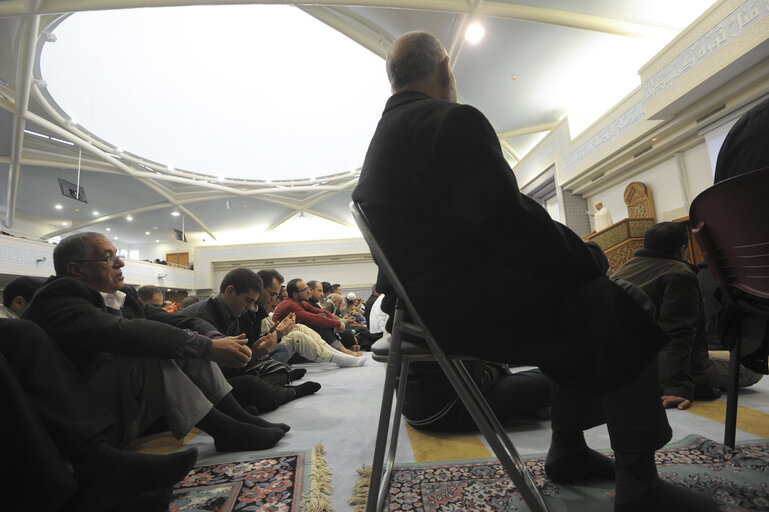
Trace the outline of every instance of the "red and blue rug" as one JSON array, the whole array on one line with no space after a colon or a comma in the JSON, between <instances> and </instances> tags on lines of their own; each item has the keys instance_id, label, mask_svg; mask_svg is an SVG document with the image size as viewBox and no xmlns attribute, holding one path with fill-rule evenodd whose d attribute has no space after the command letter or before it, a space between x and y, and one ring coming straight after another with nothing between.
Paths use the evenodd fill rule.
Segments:
<instances>
[{"instance_id":1,"label":"red and blue rug","mask_svg":"<svg viewBox=\"0 0 769 512\"><path fill-rule=\"evenodd\" d=\"M323 506L328 504L330 473L326 465L321 446L311 450L262 456L257 452L249 454L240 454L235 458L223 461L218 457L215 462L206 462L196 466L174 490L169 512L247 512L264 511L297 512L310 502L319 507L314 510L324 510Z\"/></svg>"},{"instance_id":2,"label":"red and blue rug","mask_svg":"<svg viewBox=\"0 0 769 512\"><path fill-rule=\"evenodd\" d=\"M701 437L691 436L682 441L657 452L656 459L659 475L667 480L711 496L724 512L769 511L769 440L765 439L740 443L733 449ZM390 512L402 511L447 512L471 511L478 512L526 511L528 508L502 468L495 460L399 465L394 469L389 492L389 500L384 509ZM582 483L578 485L555 484L546 479L544 472L544 457L526 458L526 463L550 510L556 510L609 512L613 510L613 482Z\"/></svg>"}]
</instances>

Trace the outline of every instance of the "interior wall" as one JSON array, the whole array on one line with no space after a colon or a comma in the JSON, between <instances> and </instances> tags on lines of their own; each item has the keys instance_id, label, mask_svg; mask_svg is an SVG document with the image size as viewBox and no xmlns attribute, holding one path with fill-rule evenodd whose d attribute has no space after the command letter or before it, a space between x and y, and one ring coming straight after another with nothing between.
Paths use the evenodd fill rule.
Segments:
<instances>
[{"instance_id":1,"label":"interior wall","mask_svg":"<svg viewBox=\"0 0 769 512\"><path fill-rule=\"evenodd\" d=\"M644 183L651 190L657 223L688 216L688 210L691 200L704 189L713 184L707 146L704 142L680 154L680 162L678 156L674 156L638 174L589 197L588 202L592 212L594 202L600 201L609 209L613 223L628 218L627 208L624 202L624 192L629 183L637 181Z\"/></svg>"}]
</instances>

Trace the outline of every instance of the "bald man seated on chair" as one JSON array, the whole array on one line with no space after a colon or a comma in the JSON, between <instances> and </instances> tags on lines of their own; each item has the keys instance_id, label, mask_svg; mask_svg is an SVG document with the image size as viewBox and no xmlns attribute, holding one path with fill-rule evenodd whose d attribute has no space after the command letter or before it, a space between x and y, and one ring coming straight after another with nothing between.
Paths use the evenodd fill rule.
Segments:
<instances>
[{"instance_id":1,"label":"bald man seated on chair","mask_svg":"<svg viewBox=\"0 0 769 512\"><path fill-rule=\"evenodd\" d=\"M392 92L367 152L359 182L351 197L362 206L374 235L427 327L444 350L512 364L538 366L555 382L552 409L552 441L546 463L546 473L554 480L616 477L615 510L718 510L708 498L658 479L653 454L672 437L657 389L657 352L669 339L653 320L622 288L605 277L605 256L590 249L573 231L553 221L539 204L519 192L514 174L503 156L494 128L478 109L457 103L456 85L447 52L434 35L414 31L397 39L387 54L386 66ZM470 276L475 294L493 298L498 322L480 316L466 330L459 327L444 299L455 293L459 276ZM586 446L582 431L606 421L617 465Z\"/></svg>"}]
</instances>

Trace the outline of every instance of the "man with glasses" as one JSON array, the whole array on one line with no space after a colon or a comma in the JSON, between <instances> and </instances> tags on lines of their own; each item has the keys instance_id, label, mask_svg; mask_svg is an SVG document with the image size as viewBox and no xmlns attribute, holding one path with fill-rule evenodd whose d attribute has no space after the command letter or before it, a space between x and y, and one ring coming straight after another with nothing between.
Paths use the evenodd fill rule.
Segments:
<instances>
[{"instance_id":1,"label":"man with glasses","mask_svg":"<svg viewBox=\"0 0 769 512\"><path fill-rule=\"evenodd\" d=\"M118 419L118 425L109 441L116 446L123 446L137 437L163 415L174 436L182 439L194 425L211 435L219 451L237 451L264 449L275 445L288 429L286 425L269 423L245 412L232 395L230 387L216 363L231 367L243 366L252 358L245 336L225 337L207 322L191 317L174 315L140 302L133 287L125 286L122 270L124 264L111 241L99 233L87 232L69 236L58 244L53 253L56 273L36 295L23 316L39 324L62 349L99 399Z\"/></svg>"}]
</instances>

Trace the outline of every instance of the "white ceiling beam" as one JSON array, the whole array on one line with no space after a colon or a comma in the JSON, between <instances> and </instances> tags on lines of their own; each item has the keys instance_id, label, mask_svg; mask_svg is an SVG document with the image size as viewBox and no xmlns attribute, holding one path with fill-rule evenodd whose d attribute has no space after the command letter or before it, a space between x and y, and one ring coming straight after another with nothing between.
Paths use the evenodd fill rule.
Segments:
<instances>
[{"instance_id":1,"label":"white ceiling beam","mask_svg":"<svg viewBox=\"0 0 769 512\"><path fill-rule=\"evenodd\" d=\"M93 218L86 221L73 222L69 227L50 232L43 235L44 239L64 234L86 227L129 215L136 215L138 214L174 206L170 201L164 203L158 203L154 204L114 213Z\"/></svg>"},{"instance_id":2,"label":"white ceiling beam","mask_svg":"<svg viewBox=\"0 0 769 512\"><path fill-rule=\"evenodd\" d=\"M551 121L553 122L548 122L515 129L498 132L497 135L500 139L504 139L548 131L554 130L560 121Z\"/></svg>"},{"instance_id":3,"label":"white ceiling beam","mask_svg":"<svg viewBox=\"0 0 769 512\"><path fill-rule=\"evenodd\" d=\"M181 210L189 217L194 221L214 240L217 240L212 230L199 218L183 205L179 204L178 207Z\"/></svg>"},{"instance_id":4,"label":"white ceiling beam","mask_svg":"<svg viewBox=\"0 0 769 512\"><path fill-rule=\"evenodd\" d=\"M267 233L272 231L282 224L284 223L297 214L301 210L293 210L265 229L263 233Z\"/></svg>"},{"instance_id":5,"label":"white ceiling beam","mask_svg":"<svg viewBox=\"0 0 769 512\"><path fill-rule=\"evenodd\" d=\"M455 66L463 48L466 40L465 35L467 27L475 18L474 16L468 14L464 14L459 17L459 21L454 28L448 50L450 61L452 68ZM467 0L468 6L473 13L477 11L478 7L482 4L484 0Z\"/></svg>"},{"instance_id":6,"label":"white ceiling beam","mask_svg":"<svg viewBox=\"0 0 769 512\"><path fill-rule=\"evenodd\" d=\"M27 15L24 20L19 39L19 49L16 82L16 99L11 138L10 161L8 175L6 209L4 223L7 228L12 228L14 220L18 186L21 169L20 162L23 151L24 135L32 83L32 79L39 22L40 17L36 15Z\"/></svg>"},{"instance_id":7,"label":"white ceiling beam","mask_svg":"<svg viewBox=\"0 0 769 512\"><path fill-rule=\"evenodd\" d=\"M385 58L387 52L393 41L392 37L385 34L383 30L377 31L373 30L368 26L362 25L359 20L355 19L340 9L336 9L320 6L306 6L298 5L300 9L325 24L343 34L380 57ZM344 18L352 18L351 22Z\"/></svg>"},{"instance_id":8,"label":"white ceiling beam","mask_svg":"<svg viewBox=\"0 0 769 512\"><path fill-rule=\"evenodd\" d=\"M333 216L323 213L310 209L305 209L304 211L311 214L325 219L349 228L358 227L348 222Z\"/></svg>"},{"instance_id":9,"label":"white ceiling beam","mask_svg":"<svg viewBox=\"0 0 769 512\"><path fill-rule=\"evenodd\" d=\"M503 150L507 152L514 159L519 163L522 158L520 154L508 143L504 140L500 139L500 144Z\"/></svg>"},{"instance_id":10,"label":"white ceiling beam","mask_svg":"<svg viewBox=\"0 0 769 512\"><path fill-rule=\"evenodd\" d=\"M99 10L149 7L220 4L225 5L260 4L375 7L382 8L405 8L417 10L473 14L471 7L465 0L411 0L407 2L395 0L314 0L310 2L288 2L281 0L103 0L96 4L91 0L47 0L35 11L40 14L47 14ZM574 12L496 1L486 1L473 13L479 16L488 16L557 25L624 36L639 37L670 31L661 28ZM14 2L7 9L2 5L7 2L0 2L0 16L20 15L18 2Z\"/></svg>"}]
</instances>

